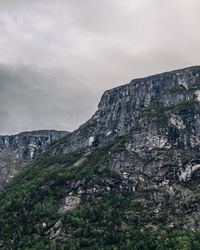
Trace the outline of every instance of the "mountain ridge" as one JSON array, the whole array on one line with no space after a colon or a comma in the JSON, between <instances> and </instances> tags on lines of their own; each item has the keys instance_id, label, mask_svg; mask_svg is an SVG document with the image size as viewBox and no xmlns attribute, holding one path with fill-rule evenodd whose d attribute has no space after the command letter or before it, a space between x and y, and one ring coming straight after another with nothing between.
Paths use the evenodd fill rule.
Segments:
<instances>
[{"instance_id":1,"label":"mountain ridge","mask_svg":"<svg viewBox=\"0 0 200 250\"><path fill-rule=\"evenodd\" d=\"M0 192L0 243L3 249L17 248L42 249L168 249L200 249L200 126L200 67L198 66L134 80L130 83L105 92L102 97L95 114L84 124L74 131L48 145L45 152L39 155Z\"/></svg>"},{"instance_id":2,"label":"mountain ridge","mask_svg":"<svg viewBox=\"0 0 200 250\"><path fill-rule=\"evenodd\" d=\"M29 134L40 134L50 132L50 133L53 132L58 132L58 131L62 133L62 132L64 133L68 132L66 133L70 133L71 132L62 130L50 129L41 129L39 130L26 130L21 132L9 134L4 134L0 135L2 137L13 136L17 136Z\"/></svg>"},{"instance_id":3,"label":"mountain ridge","mask_svg":"<svg viewBox=\"0 0 200 250\"><path fill-rule=\"evenodd\" d=\"M129 83L107 91L103 94L98 106L98 109L91 119L90 119L77 130L72 133L73 135L86 127L89 131L91 125L91 137L93 137L95 132L92 129L96 123L100 130L104 132L104 138L100 138L102 141L108 142L105 134L112 132L115 137L116 134L120 135L124 135L123 129L127 132L134 126L138 126L136 119L141 118L137 116L142 109L147 108L150 103L159 99L161 94L165 95L161 104L165 107L170 105L172 107L181 102L187 101L188 98L192 100L196 96L195 92L199 89L195 88L189 92L184 86L184 82L181 82L181 78L185 75L190 79L186 79L190 85L195 84L196 79L195 74L199 76L199 66L195 67L192 67L152 76L145 78L135 79ZM86 141L80 143L80 148L86 147L89 142L89 137ZM106 125L109 129L111 123L112 131L106 130ZM98 144L98 138L94 138L95 144ZM176 75L177 72L182 72L179 76ZM128 117L130 112L133 117ZM102 120L106 123L104 127ZM108 137L112 138L111 133ZM124 102L124 105L123 105L119 102ZM163 84L166 85L164 90ZM133 111L137 112L133 115ZM140 88L139 92L136 90ZM122 113L120 110L122 107Z\"/></svg>"},{"instance_id":4,"label":"mountain ridge","mask_svg":"<svg viewBox=\"0 0 200 250\"><path fill-rule=\"evenodd\" d=\"M195 66L191 66L182 68L177 68L179 69L165 71L160 73L150 74L146 76L142 77L137 77L133 79L129 82L118 86L107 90L103 93L105 93L111 91L109 90L114 90L124 86L128 85L137 81L140 80L148 79L163 75L170 74L178 73L190 70L199 70L200 66L200 65L193 65Z\"/></svg>"},{"instance_id":5,"label":"mountain ridge","mask_svg":"<svg viewBox=\"0 0 200 250\"><path fill-rule=\"evenodd\" d=\"M23 169L25 165L31 162L35 156L44 151L46 146L51 142L69 133L65 131L47 130L36 130L34 131L28 131L19 133L15 135L8 135L0 136L0 189L4 187L13 177Z\"/></svg>"}]
</instances>

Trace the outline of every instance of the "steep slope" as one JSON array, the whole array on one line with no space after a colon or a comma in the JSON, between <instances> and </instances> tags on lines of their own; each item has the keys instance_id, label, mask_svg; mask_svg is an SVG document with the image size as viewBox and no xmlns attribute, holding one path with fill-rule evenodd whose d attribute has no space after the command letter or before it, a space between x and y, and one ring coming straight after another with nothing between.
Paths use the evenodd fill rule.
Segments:
<instances>
[{"instance_id":1,"label":"steep slope","mask_svg":"<svg viewBox=\"0 0 200 250\"><path fill-rule=\"evenodd\" d=\"M91 150L91 148L102 145L110 141L117 136L121 136L134 129L140 128L146 131L144 135L155 134L155 139L141 135L134 144L136 151L139 151L145 148L148 149L155 147L169 147L193 148L199 145L199 120L198 105L200 98L200 67L192 67L181 70L174 71L139 79L135 79L128 84L106 91L102 97L97 111L92 118L78 129L61 141L55 144L55 150L51 147L51 153L61 152L66 153L79 150L81 152ZM191 120L194 125L192 130L190 126ZM190 109L194 110L191 115ZM190 114L187 118L187 112Z\"/></svg>"},{"instance_id":2,"label":"steep slope","mask_svg":"<svg viewBox=\"0 0 200 250\"><path fill-rule=\"evenodd\" d=\"M45 147L52 142L62 137L68 133L64 131L48 130L41 130L39 131L24 132L16 135L10 136L0 136L0 189L12 179L18 172L22 170L24 166L28 163L37 155L44 151Z\"/></svg>"},{"instance_id":3,"label":"steep slope","mask_svg":"<svg viewBox=\"0 0 200 250\"><path fill-rule=\"evenodd\" d=\"M5 249L123 249L200 249L200 175L200 67L198 66L134 80L130 83L105 92L93 117L77 130L50 144L45 152L38 157L18 175L13 180L0 194L0 245Z\"/></svg>"}]
</instances>

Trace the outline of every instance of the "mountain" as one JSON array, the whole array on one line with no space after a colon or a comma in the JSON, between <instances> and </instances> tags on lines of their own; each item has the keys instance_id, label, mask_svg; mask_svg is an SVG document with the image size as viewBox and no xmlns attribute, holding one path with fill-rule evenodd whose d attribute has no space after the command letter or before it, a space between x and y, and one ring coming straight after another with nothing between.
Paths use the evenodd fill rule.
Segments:
<instances>
[{"instance_id":1,"label":"mountain","mask_svg":"<svg viewBox=\"0 0 200 250\"><path fill-rule=\"evenodd\" d=\"M16 135L8 136L0 136L0 189L8 183L16 174L22 170L24 166L28 164L34 157L44 151L46 146L50 143L62 137L68 133L64 131L48 130L40 130L38 131L24 132Z\"/></svg>"},{"instance_id":2,"label":"mountain","mask_svg":"<svg viewBox=\"0 0 200 250\"><path fill-rule=\"evenodd\" d=\"M200 249L200 100L200 66L197 66L133 80L128 84L106 91L103 95L96 111L92 118L76 130L53 142L46 147L45 152L39 155L16 176L12 180L0 193L0 246L4 249Z\"/></svg>"}]
</instances>

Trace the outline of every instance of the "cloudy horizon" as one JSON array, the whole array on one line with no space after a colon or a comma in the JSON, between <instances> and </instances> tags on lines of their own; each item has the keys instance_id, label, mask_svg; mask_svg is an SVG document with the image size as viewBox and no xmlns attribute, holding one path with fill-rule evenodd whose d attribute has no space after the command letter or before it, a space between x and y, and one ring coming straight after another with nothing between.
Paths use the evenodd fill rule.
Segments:
<instances>
[{"instance_id":1,"label":"cloudy horizon","mask_svg":"<svg viewBox=\"0 0 200 250\"><path fill-rule=\"evenodd\" d=\"M43 1L17 0L9 0L0 3L0 134L15 134L26 130L49 129L67 130L71 131L77 128L94 114L101 96L105 90L130 82L132 79L147 76L172 70L200 64L200 34L199 30L200 20L199 12L200 6L199 0L157 0L153 1L145 0L95 0L47 0Z\"/></svg>"}]
</instances>

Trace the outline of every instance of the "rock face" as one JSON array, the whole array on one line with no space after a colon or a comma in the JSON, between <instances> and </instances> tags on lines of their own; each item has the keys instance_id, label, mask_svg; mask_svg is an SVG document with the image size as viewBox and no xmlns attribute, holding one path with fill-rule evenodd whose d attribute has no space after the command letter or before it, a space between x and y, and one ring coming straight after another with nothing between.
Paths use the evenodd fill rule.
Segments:
<instances>
[{"instance_id":1,"label":"rock face","mask_svg":"<svg viewBox=\"0 0 200 250\"><path fill-rule=\"evenodd\" d=\"M106 91L103 95L99 104L98 109L91 119L74 131L57 140L49 146L44 154L40 156L0 193L0 220L4 226L0 227L1 238L0 242L11 248L19 248L44 246L48 249L62 249L65 245L67 249L109 249L113 248L126 249L186 249L183 241L177 248L178 241L184 239L194 245L199 241L199 234L191 231L200 230L200 81L200 66L198 66L133 80L128 84ZM38 147L40 140L38 136L33 136L26 140L26 136L18 137L0 137L1 150L0 155L1 162L6 163L1 169L5 181L21 168L23 162L29 161L47 145L48 136L42 139L44 147ZM156 239L153 245L145 243L135 247L136 241L148 236L146 229L151 229L156 232ZM187 236L180 237L180 231L174 242L167 234L172 228L176 230L191 230ZM32 232L32 243L26 245L30 238L29 232ZM8 169L10 162L13 164L12 171ZM38 145L36 152L34 145ZM193 249L200 249L199 245ZM137 235L142 236L137 239Z\"/></svg>"},{"instance_id":2,"label":"rock face","mask_svg":"<svg viewBox=\"0 0 200 250\"><path fill-rule=\"evenodd\" d=\"M185 216L185 222L184 227L189 229L200 228L200 208L198 195L194 192L186 190L183 186L192 184L191 189L198 191L200 187L200 76L200 67L197 66L134 80L128 84L109 90L104 93L98 106L98 110L91 119L74 132L64 137L62 141L58 141L50 150L50 154L55 154L77 152L85 153L112 141L119 136L127 136L124 145L124 149L119 153L111 154L109 159L106 164L102 165L101 169L108 169L120 176L121 180L117 185L113 185L112 180L104 180L103 189L100 185L90 190L98 190L105 191L114 188L124 192L132 192L138 194L138 197L145 197L139 192L146 192L147 201L142 205L150 205L162 217L163 213L168 214L169 223L180 224L179 215ZM161 197L166 195L170 197L170 204L174 204L173 209L166 210L166 200Z\"/></svg>"},{"instance_id":3,"label":"rock face","mask_svg":"<svg viewBox=\"0 0 200 250\"><path fill-rule=\"evenodd\" d=\"M134 143L130 145L133 151L139 152L143 150L150 150L156 147L166 148L177 147L183 149L189 149L193 148L198 149L200 144L200 115L199 111L200 93L200 67L192 67L181 70L174 71L139 79L133 80L128 84L106 91L102 97L97 111L91 119L67 137L65 143L55 145L53 153L60 152L66 153L76 151L88 151L95 147L99 146L108 142L118 136L124 135L132 130Z\"/></svg>"},{"instance_id":4,"label":"rock face","mask_svg":"<svg viewBox=\"0 0 200 250\"><path fill-rule=\"evenodd\" d=\"M39 131L24 132L16 135L8 136L0 136L0 189L14 177L18 172L22 170L25 165L31 161L37 155L44 151L47 145L56 140L62 137L68 133L64 131L48 130L41 130Z\"/></svg>"},{"instance_id":5,"label":"rock face","mask_svg":"<svg viewBox=\"0 0 200 250\"><path fill-rule=\"evenodd\" d=\"M80 198L75 196L68 196L67 198L66 196L64 200L63 198L62 204L61 204L59 209L59 213L64 213L68 210L70 210L76 208L77 206L80 202Z\"/></svg>"}]
</instances>

